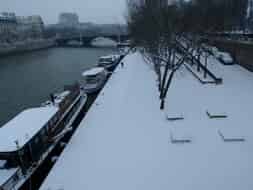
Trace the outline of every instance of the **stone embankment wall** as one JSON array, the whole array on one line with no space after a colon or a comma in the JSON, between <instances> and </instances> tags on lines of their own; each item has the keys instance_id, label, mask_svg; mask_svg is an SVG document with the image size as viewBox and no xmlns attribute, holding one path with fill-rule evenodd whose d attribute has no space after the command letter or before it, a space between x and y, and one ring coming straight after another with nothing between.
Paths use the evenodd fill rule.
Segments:
<instances>
[{"instance_id":1,"label":"stone embankment wall","mask_svg":"<svg viewBox=\"0 0 253 190\"><path fill-rule=\"evenodd\" d=\"M243 41L225 40L217 39L211 41L212 45L214 45L220 49L228 52L235 58L236 62L249 70L253 72L253 41Z\"/></svg>"},{"instance_id":2,"label":"stone embankment wall","mask_svg":"<svg viewBox=\"0 0 253 190\"><path fill-rule=\"evenodd\" d=\"M36 50L49 48L55 46L55 41L52 39L40 39L38 40L29 40L22 42L18 42L10 44L0 44L0 56L7 55L15 53L19 53L23 52L34 51Z\"/></svg>"}]
</instances>

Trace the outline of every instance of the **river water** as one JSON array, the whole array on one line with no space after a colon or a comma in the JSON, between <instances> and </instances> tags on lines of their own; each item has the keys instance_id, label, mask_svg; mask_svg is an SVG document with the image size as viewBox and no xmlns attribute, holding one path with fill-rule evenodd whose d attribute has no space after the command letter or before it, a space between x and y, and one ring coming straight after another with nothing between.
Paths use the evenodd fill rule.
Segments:
<instances>
[{"instance_id":1,"label":"river water","mask_svg":"<svg viewBox=\"0 0 253 190\"><path fill-rule=\"evenodd\" d=\"M61 91L64 85L72 84L76 81L80 80L82 71L93 66L97 63L99 57L108 54L114 53L117 49L105 48L53 48L44 50L0 58L0 127L24 109L38 106L43 102L49 99L49 94L52 93Z\"/></svg>"}]
</instances>

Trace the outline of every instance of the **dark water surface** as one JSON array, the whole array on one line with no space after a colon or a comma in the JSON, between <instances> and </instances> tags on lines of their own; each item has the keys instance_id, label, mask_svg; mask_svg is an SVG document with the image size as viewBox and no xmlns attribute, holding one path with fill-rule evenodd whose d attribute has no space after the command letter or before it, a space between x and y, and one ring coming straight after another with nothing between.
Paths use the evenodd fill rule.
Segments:
<instances>
[{"instance_id":1,"label":"dark water surface","mask_svg":"<svg viewBox=\"0 0 253 190\"><path fill-rule=\"evenodd\" d=\"M53 48L50 49L5 57L0 58L0 126L1 126L21 111L27 108L40 106L39 105L43 102L49 99L49 94L53 92L61 91L64 85L71 84L76 81L80 80L82 71L95 65L99 57L116 51L115 49L103 48Z\"/></svg>"}]
</instances>

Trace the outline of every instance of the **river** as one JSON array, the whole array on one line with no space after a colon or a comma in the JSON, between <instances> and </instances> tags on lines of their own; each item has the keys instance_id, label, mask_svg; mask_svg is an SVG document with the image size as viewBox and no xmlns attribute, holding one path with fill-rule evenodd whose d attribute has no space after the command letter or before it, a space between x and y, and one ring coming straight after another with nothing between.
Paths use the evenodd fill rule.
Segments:
<instances>
[{"instance_id":1,"label":"river","mask_svg":"<svg viewBox=\"0 0 253 190\"><path fill-rule=\"evenodd\" d=\"M97 63L99 57L108 54L114 53L117 49L105 48L53 48L45 50L38 51L22 54L9 56L0 58L0 127L24 109L38 106L49 98L49 93L58 92L62 90L64 85L72 84L76 81L80 80L82 71L93 66Z\"/></svg>"}]
</instances>

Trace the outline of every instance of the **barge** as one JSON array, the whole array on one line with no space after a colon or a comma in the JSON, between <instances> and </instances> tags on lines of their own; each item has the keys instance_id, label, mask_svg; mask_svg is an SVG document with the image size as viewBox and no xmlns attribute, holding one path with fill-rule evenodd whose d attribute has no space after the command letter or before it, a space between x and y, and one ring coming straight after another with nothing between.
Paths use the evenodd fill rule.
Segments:
<instances>
[{"instance_id":1,"label":"barge","mask_svg":"<svg viewBox=\"0 0 253 190\"><path fill-rule=\"evenodd\" d=\"M91 69L90 69L83 72L82 75L82 90L88 94L90 94L98 92L104 85L107 79L107 77L109 73L108 72L105 68L101 67L96 67Z\"/></svg>"},{"instance_id":2,"label":"barge","mask_svg":"<svg viewBox=\"0 0 253 190\"><path fill-rule=\"evenodd\" d=\"M72 130L71 126L81 111L85 104L88 96L81 90L79 84L69 86L65 86L64 92L55 96L52 96L52 100L47 102L40 107L27 109L19 114L0 129L0 190L8 190L19 189L32 175L43 162L65 135Z\"/></svg>"},{"instance_id":3,"label":"barge","mask_svg":"<svg viewBox=\"0 0 253 190\"><path fill-rule=\"evenodd\" d=\"M109 71L111 71L116 67L121 56L119 55L110 55L108 56L104 56L99 58L98 65L98 67L103 67Z\"/></svg>"}]
</instances>

